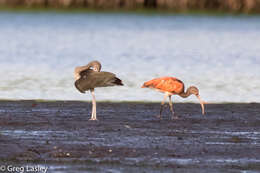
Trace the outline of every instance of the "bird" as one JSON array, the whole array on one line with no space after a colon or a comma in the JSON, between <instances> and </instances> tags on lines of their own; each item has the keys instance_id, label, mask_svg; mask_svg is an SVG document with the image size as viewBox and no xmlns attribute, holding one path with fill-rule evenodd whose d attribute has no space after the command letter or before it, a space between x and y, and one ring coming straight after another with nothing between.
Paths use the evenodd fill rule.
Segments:
<instances>
[{"instance_id":1,"label":"bird","mask_svg":"<svg viewBox=\"0 0 260 173\"><path fill-rule=\"evenodd\" d=\"M100 71L102 66L100 62L95 60L90 62L87 65L83 66L79 66L75 68L74 73L75 82L74 84L76 88L79 92L84 93L89 90L91 92L92 98L92 114L90 119L88 120L98 120L96 114L96 101L94 91L95 88L100 87L117 86L115 85L121 86L123 85L122 80L116 77L116 75L110 72Z\"/></svg>"},{"instance_id":2,"label":"bird","mask_svg":"<svg viewBox=\"0 0 260 173\"><path fill-rule=\"evenodd\" d=\"M172 101L171 99L172 95L178 95L184 98L186 98L193 94L194 95L197 97L201 105L202 112L203 116L205 114L204 107L205 102L201 99L199 94L199 90L198 88L194 86L190 86L186 91L184 91L185 87L183 82L180 80L174 77L171 77L167 76L165 77L161 77L150 80L144 83L141 88L149 88L154 89L160 92L164 93L164 98L162 102L161 102L159 118L161 119L162 117L162 113L164 104L168 96L169 98L169 102L170 110L172 114L172 119L176 119L179 117L177 116L176 116L174 111L173 108Z\"/></svg>"}]
</instances>

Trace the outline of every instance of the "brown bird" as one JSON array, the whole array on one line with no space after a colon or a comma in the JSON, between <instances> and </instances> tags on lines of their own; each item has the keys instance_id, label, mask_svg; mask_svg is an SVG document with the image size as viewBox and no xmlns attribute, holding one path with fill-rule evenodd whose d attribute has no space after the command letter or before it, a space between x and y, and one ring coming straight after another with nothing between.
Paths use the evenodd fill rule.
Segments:
<instances>
[{"instance_id":1,"label":"brown bird","mask_svg":"<svg viewBox=\"0 0 260 173\"><path fill-rule=\"evenodd\" d=\"M184 83L180 80L176 78L172 77L159 77L161 78L156 78L146 82L142 85L142 88L149 88L157 90L161 92L165 93L164 99L161 104L159 118L162 118L162 113L163 107L167 97L169 97L169 103L170 109L172 113L172 118L176 119L178 118L175 114L173 110L173 108L171 98L172 95L178 95L184 98L185 98L193 94L199 99L201 106L203 115L205 114L204 109L204 104L207 103L202 100L201 99L199 95L199 91L197 87L193 86L190 86L184 93Z\"/></svg>"},{"instance_id":2,"label":"brown bird","mask_svg":"<svg viewBox=\"0 0 260 173\"><path fill-rule=\"evenodd\" d=\"M96 101L94 93L94 88L101 87L105 87L119 85L123 85L122 81L118 78L117 79L116 75L110 72L106 72L102 71L100 73L101 67L101 66L100 62L96 61L91 61L91 62L84 66L80 66L75 68L74 74L75 80L75 86L81 93L85 93L85 91L90 90L90 91L92 95L92 114L90 120L97 120L96 115Z\"/></svg>"}]
</instances>

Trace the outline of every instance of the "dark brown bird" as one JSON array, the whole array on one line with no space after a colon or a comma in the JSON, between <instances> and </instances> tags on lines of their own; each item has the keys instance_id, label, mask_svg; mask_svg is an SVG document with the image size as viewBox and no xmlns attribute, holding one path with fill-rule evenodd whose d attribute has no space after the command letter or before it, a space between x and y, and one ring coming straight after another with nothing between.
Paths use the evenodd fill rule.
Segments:
<instances>
[{"instance_id":1,"label":"dark brown bird","mask_svg":"<svg viewBox=\"0 0 260 173\"><path fill-rule=\"evenodd\" d=\"M86 93L84 92L90 90L90 91L92 95L92 115L90 119L91 120L97 120L96 115L96 101L94 93L94 88L101 87L106 87L110 86L123 85L122 81L119 78L118 79L114 73L101 71L101 66L100 62L96 61L91 61L91 62L84 66L76 67L74 72L75 82L75 87L82 93Z\"/></svg>"},{"instance_id":2,"label":"dark brown bird","mask_svg":"<svg viewBox=\"0 0 260 173\"><path fill-rule=\"evenodd\" d=\"M203 115L205 114L204 109L204 104L207 103L200 99L198 88L194 86L190 86L186 91L185 93L184 88L184 83L180 80L176 78L172 77L159 77L161 78L156 78L146 82L142 85L142 88L150 88L155 89L161 92L165 93L164 99L161 104L159 117L162 118L162 112L164 104L165 101L167 97L169 97L169 101L170 109L172 113L172 118L178 118L175 114L173 110L173 108L171 98L172 95L178 95L184 98L188 97L193 94L197 97L201 105Z\"/></svg>"}]
</instances>

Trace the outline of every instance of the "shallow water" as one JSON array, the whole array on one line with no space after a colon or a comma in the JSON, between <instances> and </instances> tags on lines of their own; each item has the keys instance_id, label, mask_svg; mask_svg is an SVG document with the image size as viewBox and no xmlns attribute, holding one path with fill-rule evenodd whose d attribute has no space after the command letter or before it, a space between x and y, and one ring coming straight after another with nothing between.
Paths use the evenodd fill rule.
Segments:
<instances>
[{"instance_id":1,"label":"shallow water","mask_svg":"<svg viewBox=\"0 0 260 173\"><path fill-rule=\"evenodd\" d=\"M260 16L238 16L234 17L228 16L217 17L170 15L153 15L76 13L18 13L0 12L0 73L1 77L0 90L1 99L29 99L74 100L91 100L90 95L80 94L74 87L73 71L75 66L85 64L94 59L100 60L104 71L112 71L124 81L125 87L100 88L96 90L97 100L128 101L162 101L162 95L154 91L139 88L145 81L162 76L174 76L180 78L187 85L196 85L200 90L202 98L209 102L260 102L260 59L259 55L260 49ZM184 99L176 97L175 102L197 102L195 97Z\"/></svg>"}]
</instances>

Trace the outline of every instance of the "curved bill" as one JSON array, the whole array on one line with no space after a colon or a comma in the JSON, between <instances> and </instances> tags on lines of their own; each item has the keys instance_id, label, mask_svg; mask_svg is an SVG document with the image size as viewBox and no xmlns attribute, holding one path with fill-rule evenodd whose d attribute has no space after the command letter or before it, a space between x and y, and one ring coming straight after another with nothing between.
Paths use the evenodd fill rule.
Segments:
<instances>
[{"instance_id":1,"label":"curved bill","mask_svg":"<svg viewBox=\"0 0 260 173\"><path fill-rule=\"evenodd\" d=\"M202 112L203 116L205 114L204 105L205 104L207 103L205 102L201 99L199 95L197 95L197 97L201 105Z\"/></svg>"}]
</instances>

